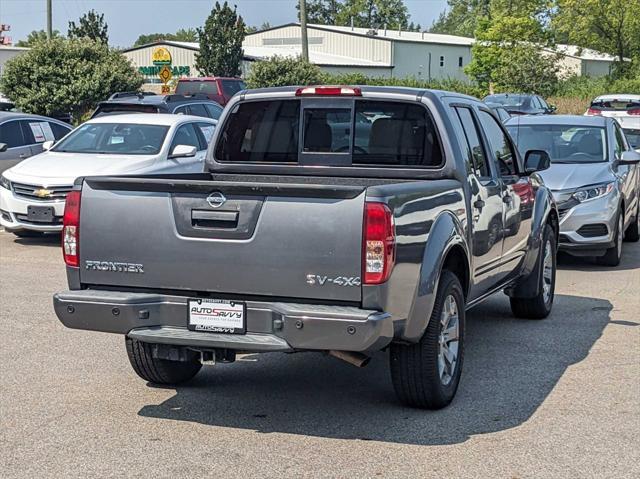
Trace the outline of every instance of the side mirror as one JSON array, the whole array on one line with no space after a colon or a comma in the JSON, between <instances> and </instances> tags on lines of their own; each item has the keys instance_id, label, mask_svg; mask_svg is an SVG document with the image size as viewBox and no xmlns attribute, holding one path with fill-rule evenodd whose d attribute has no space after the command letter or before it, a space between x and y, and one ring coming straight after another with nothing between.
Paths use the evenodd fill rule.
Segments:
<instances>
[{"instance_id":1,"label":"side mirror","mask_svg":"<svg viewBox=\"0 0 640 479\"><path fill-rule=\"evenodd\" d=\"M547 152L543 150L530 150L526 152L525 159L525 173L530 174L539 171L545 170L549 168L551 164L550 158Z\"/></svg>"},{"instance_id":2,"label":"side mirror","mask_svg":"<svg viewBox=\"0 0 640 479\"><path fill-rule=\"evenodd\" d=\"M626 165L635 165L640 163L640 153L633 151L624 151L616 162L617 166Z\"/></svg>"},{"instance_id":3,"label":"side mirror","mask_svg":"<svg viewBox=\"0 0 640 479\"><path fill-rule=\"evenodd\" d=\"M53 146L55 142L53 140L49 140L42 143L43 152L44 151L48 151Z\"/></svg>"},{"instance_id":4,"label":"side mirror","mask_svg":"<svg viewBox=\"0 0 640 479\"><path fill-rule=\"evenodd\" d=\"M0 152L5 152L7 150L8 146L6 143L0 143Z\"/></svg>"},{"instance_id":5,"label":"side mirror","mask_svg":"<svg viewBox=\"0 0 640 479\"><path fill-rule=\"evenodd\" d=\"M549 105L548 111L551 113L554 113L557 109L558 108L554 105Z\"/></svg>"},{"instance_id":6,"label":"side mirror","mask_svg":"<svg viewBox=\"0 0 640 479\"><path fill-rule=\"evenodd\" d=\"M169 156L170 159L179 158L192 157L196 155L197 150L195 146L183 145L176 145Z\"/></svg>"}]
</instances>

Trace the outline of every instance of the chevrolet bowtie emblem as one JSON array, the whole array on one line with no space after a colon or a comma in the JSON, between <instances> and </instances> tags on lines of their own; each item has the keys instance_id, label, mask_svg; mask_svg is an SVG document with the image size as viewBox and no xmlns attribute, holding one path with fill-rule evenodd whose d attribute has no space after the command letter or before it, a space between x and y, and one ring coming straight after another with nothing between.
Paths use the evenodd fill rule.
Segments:
<instances>
[{"instance_id":1,"label":"chevrolet bowtie emblem","mask_svg":"<svg viewBox=\"0 0 640 479\"><path fill-rule=\"evenodd\" d=\"M41 198L45 198L50 197L53 192L54 191L49 190L45 188L42 188L34 190L33 194L38 197Z\"/></svg>"}]
</instances>

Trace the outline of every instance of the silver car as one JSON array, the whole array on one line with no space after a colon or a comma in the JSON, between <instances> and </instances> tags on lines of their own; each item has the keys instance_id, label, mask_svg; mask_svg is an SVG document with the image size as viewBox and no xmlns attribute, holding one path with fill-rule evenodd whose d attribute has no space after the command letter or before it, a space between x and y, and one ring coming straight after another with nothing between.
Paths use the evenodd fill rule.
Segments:
<instances>
[{"instance_id":1,"label":"silver car","mask_svg":"<svg viewBox=\"0 0 640 479\"><path fill-rule=\"evenodd\" d=\"M618 265L621 257L623 240L634 241L639 240L640 194L640 154L633 150L617 122L613 118L573 116L522 116L509 119L505 124L521 152L533 149L546 151L551 159L551 167L539 174L551 190L558 207L561 233L559 239L559 248L575 256L596 256L599 263L610 266Z\"/></svg>"}]
</instances>

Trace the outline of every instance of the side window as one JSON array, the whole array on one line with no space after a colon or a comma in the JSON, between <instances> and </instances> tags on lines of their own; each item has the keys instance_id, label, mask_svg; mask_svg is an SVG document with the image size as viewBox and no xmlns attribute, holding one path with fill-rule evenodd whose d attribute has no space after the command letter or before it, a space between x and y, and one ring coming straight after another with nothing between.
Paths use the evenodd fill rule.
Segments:
<instances>
[{"instance_id":1,"label":"side window","mask_svg":"<svg viewBox=\"0 0 640 479\"><path fill-rule=\"evenodd\" d=\"M211 140L213 136L213 134L215 130L215 125L208 123L202 122L197 124L205 139L206 143L204 148L207 149L206 148L208 144Z\"/></svg>"},{"instance_id":2,"label":"side window","mask_svg":"<svg viewBox=\"0 0 640 479\"><path fill-rule=\"evenodd\" d=\"M189 105L189 112L191 115L209 118L209 115L207 111L202 103L197 103L199 104L193 104Z\"/></svg>"},{"instance_id":3,"label":"side window","mask_svg":"<svg viewBox=\"0 0 640 479\"><path fill-rule=\"evenodd\" d=\"M15 123L19 123L21 127L24 140L24 145L33 145L37 143L41 143L45 141L44 134L39 127L37 122L31 122L23 120ZM30 124L35 125L37 136L37 138L35 134Z\"/></svg>"},{"instance_id":4,"label":"side window","mask_svg":"<svg viewBox=\"0 0 640 479\"><path fill-rule=\"evenodd\" d=\"M627 145L624 136L620 130L620 127L616 124L614 125L615 135L615 153L618 158L622 153L622 152L628 150Z\"/></svg>"},{"instance_id":5,"label":"side window","mask_svg":"<svg viewBox=\"0 0 640 479\"><path fill-rule=\"evenodd\" d=\"M214 119L219 119L223 110L222 108L216 105L208 103L209 104L204 104L205 107L209 114L208 116Z\"/></svg>"},{"instance_id":6,"label":"side window","mask_svg":"<svg viewBox=\"0 0 640 479\"><path fill-rule=\"evenodd\" d=\"M180 106L174 110L174 114L187 114L187 107L185 106Z\"/></svg>"},{"instance_id":7,"label":"side window","mask_svg":"<svg viewBox=\"0 0 640 479\"><path fill-rule=\"evenodd\" d=\"M26 145L20 124L20 122L16 121L9 121L0 125L0 143L6 143L8 148L12 148Z\"/></svg>"},{"instance_id":8,"label":"side window","mask_svg":"<svg viewBox=\"0 0 640 479\"><path fill-rule=\"evenodd\" d=\"M490 114L480 109L480 121L488 140L491 151L491 155L498 166L501 176L512 176L517 174L516 159L509 138L495 118Z\"/></svg>"},{"instance_id":9,"label":"side window","mask_svg":"<svg viewBox=\"0 0 640 479\"><path fill-rule=\"evenodd\" d=\"M456 107L455 110L462 126L466 142L468 155L475 171L476 176L481 177L491 177L490 170L484 150L481 143L477 125L469 108L463 107Z\"/></svg>"},{"instance_id":10,"label":"side window","mask_svg":"<svg viewBox=\"0 0 640 479\"><path fill-rule=\"evenodd\" d=\"M537 97L540 104L543 109L548 109L549 107L545 100L543 98L539 97Z\"/></svg>"},{"instance_id":11,"label":"side window","mask_svg":"<svg viewBox=\"0 0 640 479\"><path fill-rule=\"evenodd\" d=\"M440 56L439 61L439 65L440 67L444 67L445 63L445 58L444 56Z\"/></svg>"},{"instance_id":12,"label":"side window","mask_svg":"<svg viewBox=\"0 0 640 479\"><path fill-rule=\"evenodd\" d=\"M176 145L183 145L194 146L198 150L202 149L193 123L189 123L183 125L178 128L175 134L169 151L172 152Z\"/></svg>"},{"instance_id":13,"label":"side window","mask_svg":"<svg viewBox=\"0 0 640 479\"><path fill-rule=\"evenodd\" d=\"M65 136L65 135L71 131L70 129L58 124L53 122L49 122L50 127L53 133L54 137L56 141L60 139Z\"/></svg>"},{"instance_id":14,"label":"side window","mask_svg":"<svg viewBox=\"0 0 640 479\"><path fill-rule=\"evenodd\" d=\"M459 67L463 67L463 58L461 55L458 59L458 65Z\"/></svg>"}]
</instances>

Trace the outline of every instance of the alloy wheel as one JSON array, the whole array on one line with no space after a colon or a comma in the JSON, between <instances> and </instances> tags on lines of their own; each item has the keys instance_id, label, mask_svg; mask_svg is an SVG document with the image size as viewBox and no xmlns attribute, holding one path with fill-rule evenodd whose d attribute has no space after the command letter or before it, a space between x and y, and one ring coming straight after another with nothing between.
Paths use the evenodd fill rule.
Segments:
<instances>
[{"instance_id":1,"label":"alloy wheel","mask_svg":"<svg viewBox=\"0 0 640 479\"><path fill-rule=\"evenodd\" d=\"M438 358L438 368L440 379L443 385L448 385L454 377L458 361L459 345L459 327L458 306L454 295L448 295L444 302L440 320L441 324L439 337Z\"/></svg>"}]
</instances>

